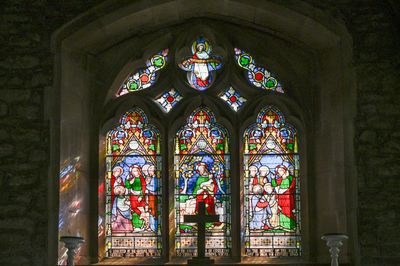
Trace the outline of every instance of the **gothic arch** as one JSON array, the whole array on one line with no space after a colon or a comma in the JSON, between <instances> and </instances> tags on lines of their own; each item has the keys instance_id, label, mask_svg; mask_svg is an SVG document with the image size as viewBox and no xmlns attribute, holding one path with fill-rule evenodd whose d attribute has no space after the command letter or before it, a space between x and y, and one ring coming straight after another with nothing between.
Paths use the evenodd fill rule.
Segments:
<instances>
[{"instance_id":1,"label":"gothic arch","mask_svg":"<svg viewBox=\"0 0 400 266\"><path fill-rule=\"evenodd\" d=\"M80 156L81 170L80 189L90 191L90 187L98 182L98 140L100 126L116 112L119 103L132 101L118 99L112 102L108 93L116 89L128 71L128 67L133 62L141 65L150 53L173 41L174 33L190 28L190 24L205 25L213 30L227 26L237 29L248 38L257 33L264 42L237 41L231 38L229 42L255 54L266 56L258 58L259 63L270 65L288 88L294 88L289 94L290 101L274 96L272 102L282 106L282 110L287 110L288 119L299 125L307 133L303 144L307 149L307 173L310 178L307 185L312 192L308 199L310 218L316 218L316 223L309 231L311 245L308 249L306 259L312 261L328 261L324 245L319 239L320 234L332 231L347 232L350 236L349 248L343 250L344 260L357 262L358 249L356 219L356 209L357 205L352 123L355 105L355 88L351 63L351 41L344 24L305 4L300 4L295 10L272 2L224 1L177 1L156 1L147 2L130 2L117 6L110 0L83 14L60 29L53 36L53 49L55 53L55 68L54 91L48 92L51 128L51 159L49 173L49 236L48 243L49 251L48 264L55 264L57 256L58 183L59 164L66 159ZM97 224L97 193L90 193L82 206L82 218L87 229L87 249L84 255L88 262L95 262L97 258L97 229L88 225ZM243 73L235 69L230 79L244 87L249 86L239 79ZM325 137L330 140L326 149L317 148L325 143ZM162 117L162 112L152 110L154 117ZM155 37L161 33L164 37L155 43ZM242 112L251 117L250 107ZM177 75L170 68L168 74ZM324 68L319 67L324 61Z\"/></svg>"}]
</instances>

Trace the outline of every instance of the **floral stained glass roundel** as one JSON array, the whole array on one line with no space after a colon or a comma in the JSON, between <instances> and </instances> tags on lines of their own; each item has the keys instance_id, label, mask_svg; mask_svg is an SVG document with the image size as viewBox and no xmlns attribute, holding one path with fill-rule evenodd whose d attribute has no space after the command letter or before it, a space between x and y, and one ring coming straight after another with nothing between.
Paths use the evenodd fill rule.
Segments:
<instances>
[{"instance_id":1,"label":"floral stained glass roundel","mask_svg":"<svg viewBox=\"0 0 400 266\"><path fill-rule=\"evenodd\" d=\"M106 204L105 221L106 257L154 257L161 256L161 182L160 134L156 128L148 123L146 115L140 108L134 108L122 115L119 125L107 133L106 164Z\"/></svg>"},{"instance_id":2,"label":"floral stained glass roundel","mask_svg":"<svg viewBox=\"0 0 400 266\"><path fill-rule=\"evenodd\" d=\"M196 41L193 42L191 50L193 55L183 60L179 65L181 69L187 72L187 79L190 86L195 89L200 91L204 91L211 86L215 79L215 71L220 69L222 66L222 57L212 55L212 47L209 41L203 37L199 37Z\"/></svg>"},{"instance_id":3,"label":"floral stained glass roundel","mask_svg":"<svg viewBox=\"0 0 400 266\"><path fill-rule=\"evenodd\" d=\"M261 89L276 91L281 93L285 93L281 85L273 75L263 67L256 65L255 59L248 53L240 49L235 48L235 58L238 65L242 68L247 70L247 79L252 85Z\"/></svg>"},{"instance_id":4,"label":"floral stained glass roundel","mask_svg":"<svg viewBox=\"0 0 400 266\"><path fill-rule=\"evenodd\" d=\"M256 123L252 125L245 131L244 140L244 173L245 203L244 207L245 213L245 250L247 256L265 256L269 257L300 256L301 250L300 225L299 161L297 138L296 130L286 122L282 113L273 106L267 106L259 112Z\"/></svg>"},{"instance_id":5,"label":"floral stained glass roundel","mask_svg":"<svg viewBox=\"0 0 400 266\"><path fill-rule=\"evenodd\" d=\"M137 91L145 89L150 87L155 84L158 77L158 71L165 67L168 57L168 49L166 49L154 55L149 59L148 59L146 63L147 67L146 68L142 68L135 72L131 73L121 86L117 94L117 97L128 93Z\"/></svg>"},{"instance_id":6,"label":"floral stained glass roundel","mask_svg":"<svg viewBox=\"0 0 400 266\"><path fill-rule=\"evenodd\" d=\"M199 202L204 202L207 215L219 215L219 222L206 223L206 256L230 256L231 241L230 192L229 180L230 161L228 133L221 125L217 124L213 113L206 107L200 107L193 112L187 120L187 124L177 132L175 143L175 195L176 221L175 248L178 256L195 256L197 245L197 224L184 223L184 215L193 215L197 213Z\"/></svg>"}]
</instances>

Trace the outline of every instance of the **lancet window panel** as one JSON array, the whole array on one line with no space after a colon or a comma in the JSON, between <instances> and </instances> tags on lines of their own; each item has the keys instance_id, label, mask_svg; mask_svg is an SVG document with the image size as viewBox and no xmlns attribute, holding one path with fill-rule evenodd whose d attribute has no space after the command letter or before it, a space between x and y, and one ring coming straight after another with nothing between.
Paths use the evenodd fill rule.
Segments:
<instances>
[{"instance_id":1,"label":"lancet window panel","mask_svg":"<svg viewBox=\"0 0 400 266\"><path fill-rule=\"evenodd\" d=\"M198 203L204 201L207 215L219 215L219 222L206 223L206 256L229 256L231 251L231 232L230 173L230 163L229 136L225 128L218 124L212 112L206 107L200 107L191 114L187 121L187 125L180 129L176 134L174 159L175 167L175 206L176 210L175 229L176 255L186 257L195 256L197 244L197 224L184 223L184 215L193 215L198 213Z\"/></svg>"},{"instance_id":2,"label":"lancet window panel","mask_svg":"<svg viewBox=\"0 0 400 266\"><path fill-rule=\"evenodd\" d=\"M285 122L285 117L278 109L272 106L267 106L260 111L255 124L251 125L245 132L244 137L244 185L245 195L244 199L245 221L245 252L247 256L257 256L276 257L301 256L300 217L300 198L298 142L296 130L292 126Z\"/></svg>"},{"instance_id":3,"label":"lancet window panel","mask_svg":"<svg viewBox=\"0 0 400 266\"><path fill-rule=\"evenodd\" d=\"M161 225L162 181L161 177L162 161L160 150L160 134L156 127L149 125L144 111L136 107L121 116L118 126L108 132L106 142L106 199L105 225L106 247L106 257L160 257L162 249L161 244Z\"/></svg>"}]
</instances>

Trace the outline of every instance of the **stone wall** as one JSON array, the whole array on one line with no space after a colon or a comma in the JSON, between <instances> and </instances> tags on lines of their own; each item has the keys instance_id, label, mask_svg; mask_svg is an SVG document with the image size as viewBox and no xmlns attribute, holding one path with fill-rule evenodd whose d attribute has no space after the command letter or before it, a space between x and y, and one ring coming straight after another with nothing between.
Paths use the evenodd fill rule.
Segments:
<instances>
[{"instance_id":1,"label":"stone wall","mask_svg":"<svg viewBox=\"0 0 400 266\"><path fill-rule=\"evenodd\" d=\"M379 1L374 1L373 5L364 4L357 6L349 23L349 28L353 35L354 43L354 58L358 79L357 119L355 123L356 127L356 153L358 172L358 200L359 204L358 217L359 237L362 260L362 265L400 265L400 225L400 126L400 63L399 36L400 30L398 22L390 11L389 7L384 5Z\"/></svg>"},{"instance_id":2,"label":"stone wall","mask_svg":"<svg viewBox=\"0 0 400 266\"><path fill-rule=\"evenodd\" d=\"M53 56L50 49L50 40L52 32L92 6L98 1L81 1L3 0L0 4L1 15L0 24L0 41L1 45L0 56L0 265L18 266L29 265L45 265L47 254L47 186L47 174L49 143L49 122L44 119L44 93L46 89L51 89L53 76Z\"/></svg>"},{"instance_id":3,"label":"stone wall","mask_svg":"<svg viewBox=\"0 0 400 266\"><path fill-rule=\"evenodd\" d=\"M355 123L355 153L358 175L358 225L361 261L361 265L400 265L400 210L400 66L400 27L399 6L393 1L311 1L310 3L328 11L331 15L344 21L353 39L354 64L357 76L357 115Z\"/></svg>"},{"instance_id":4,"label":"stone wall","mask_svg":"<svg viewBox=\"0 0 400 266\"><path fill-rule=\"evenodd\" d=\"M50 39L52 32L78 15L102 1L91 0L48 1L38 0L3 0L1 4L2 10L0 22L1 43L0 60L0 265L45 265L47 254L47 190L46 186L49 144L49 126L44 114L44 91L52 89L53 69L53 56L50 49ZM361 260L361 265L400 265L400 232L398 224L400 217L400 118L400 51L397 44L399 40L399 22L396 16L398 9L393 9L394 1L306 0L307 3L322 9L332 16L345 22L354 41L354 63L357 75L358 90L355 145L358 174L358 190L359 204L358 219ZM294 9L299 2L291 0L284 3Z\"/></svg>"}]
</instances>

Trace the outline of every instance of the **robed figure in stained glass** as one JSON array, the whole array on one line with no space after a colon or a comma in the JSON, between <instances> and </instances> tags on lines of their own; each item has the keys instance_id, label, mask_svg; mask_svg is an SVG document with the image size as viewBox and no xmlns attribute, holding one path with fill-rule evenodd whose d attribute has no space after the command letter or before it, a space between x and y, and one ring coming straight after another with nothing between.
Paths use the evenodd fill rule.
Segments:
<instances>
[{"instance_id":1,"label":"robed figure in stained glass","mask_svg":"<svg viewBox=\"0 0 400 266\"><path fill-rule=\"evenodd\" d=\"M130 168L130 174L125 182L125 186L130 193L130 201L131 207L132 223L134 230L139 231L145 226L146 216L141 217L142 211L140 207L145 207L147 204L145 199L146 183L141 170L140 166L136 165L132 165Z\"/></svg>"},{"instance_id":2,"label":"robed figure in stained glass","mask_svg":"<svg viewBox=\"0 0 400 266\"><path fill-rule=\"evenodd\" d=\"M211 215L215 215L215 207L214 196L216 193L218 188L215 180L212 174L208 171L206 163L201 162L197 166L197 173L193 177L196 181L193 193L196 197L196 207L195 209L198 213L198 202L204 202L206 207L206 214Z\"/></svg>"},{"instance_id":3,"label":"robed figure in stained glass","mask_svg":"<svg viewBox=\"0 0 400 266\"><path fill-rule=\"evenodd\" d=\"M279 207L280 213L279 225L282 229L289 230L293 230L296 226L294 208L295 210L295 180L294 176L290 174L286 166L282 165L278 165L276 168L276 172L275 179L272 180L272 187L274 187L277 195L277 202Z\"/></svg>"},{"instance_id":4,"label":"robed figure in stained glass","mask_svg":"<svg viewBox=\"0 0 400 266\"><path fill-rule=\"evenodd\" d=\"M222 61L220 57L211 55L212 51L212 47L209 42L209 41L202 37L199 37L192 45L192 56L182 61L179 65L180 68L188 72L187 76L189 84L194 88L198 90L202 91L210 87L214 79L214 71L219 70L222 66Z\"/></svg>"},{"instance_id":5,"label":"robed figure in stained glass","mask_svg":"<svg viewBox=\"0 0 400 266\"><path fill-rule=\"evenodd\" d=\"M211 111L206 107L200 107L191 114L185 126L176 135L175 161L176 181L175 199L176 207L176 247L177 255L182 256L191 256L195 255L196 249L197 229L196 225L188 223L184 223L183 215L193 215L199 212L199 203L204 202L207 215L220 215L219 222L206 223L206 246L208 256L225 256L230 254L230 219L229 170L229 152L228 145L229 143L227 131L220 125L216 123L215 118Z\"/></svg>"}]
</instances>

